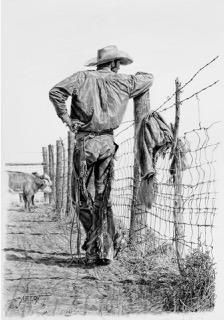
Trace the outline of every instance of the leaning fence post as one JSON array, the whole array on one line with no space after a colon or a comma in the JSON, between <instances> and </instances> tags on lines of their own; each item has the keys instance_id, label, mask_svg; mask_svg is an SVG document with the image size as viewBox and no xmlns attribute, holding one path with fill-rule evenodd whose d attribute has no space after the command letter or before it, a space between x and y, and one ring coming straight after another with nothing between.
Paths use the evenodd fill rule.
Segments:
<instances>
[{"instance_id":1,"label":"leaning fence post","mask_svg":"<svg viewBox=\"0 0 224 320\"><path fill-rule=\"evenodd\" d=\"M183 221L182 198L181 194L182 192L182 181L181 166L180 151L178 145L179 122L180 118L180 104L181 106L180 97L180 92L181 84L177 78L175 81L176 89L175 114L174 135L174 139L173 146L171 152L171 156L175 158L175 165L173 174L174 192L174 206L173 210L174 228L174 238L176 250L177 260L178 266L181 273L182 271L181 264L181 260L183 253L183 246L184 234Z\"/></svg>"},{"instance_id":2,"label":"leaning fence post","mask_svg":"<svg viewBox=\"0 0 224 320\"><path fill-rule=\"evenodd\" d=\"M131 215L129 235L130 244L135 246L138 250L139 254L144 253L144 242L143 240L145 236L147 229L147 213L145 208L141 204L137 203L137 198L140 182L140 175L139 164L135 155L134 162L134 173L133 188L133 192L131 208ZM150 107L149 90L143 94L135 98L134 99L134 118L135 122L134 133L134 154L136 154L137 140L137 135L140 127L141 121L146 114L150 112Z\"/></svg>"},{"instance_id":3,"label":"leaning fence post","mask_svg":"<svg viewBox=\"0 0 224 320\"><path fill-rule=\"evenodd\" d=\"M47 147L42 147L42 151L43 163L43 172L48 175L49 175L49 167L48 152ZM49 198L48 194L44 193L44 199L45 203L49 202Z\"/></svg>"},{"instance_id":4,"label":"leaning fence post","mask_svg":"<svg viewBox=\"0 0 224 320\"><path fill-rule=\"evenodd\" d=\"M62 197L63 179L63 158L62 145L60 140L57 140L56 143L57 156L56 175L56 211L59 215L61 214L62 204Z\"/></svg>"},{"instance_id":5,"label":"leaning fence post","mask_svg":"<svg viewBox=\"0 0 224 320\"><path fill-rule=\"evenodd\" d=\"M68 131L68 162L67 179L67 199L66 214L69 215L70 215L71 209L71 184L72 174L72 170L73 164L72 166L73 161L73 157L74 141L74 134L70 131Z\"/></svg>"}]
</instances>

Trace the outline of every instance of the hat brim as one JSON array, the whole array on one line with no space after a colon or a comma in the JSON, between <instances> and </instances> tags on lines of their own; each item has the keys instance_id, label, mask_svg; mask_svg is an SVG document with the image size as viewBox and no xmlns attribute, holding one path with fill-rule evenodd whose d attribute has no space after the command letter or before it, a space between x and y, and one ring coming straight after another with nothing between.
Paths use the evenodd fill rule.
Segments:
<instances>
[{"instance_id":1,"label":"hat brim","mask_svg":"<svg viewBox=\"0 0 224 320\"><path fill-rule=\"evenodd\" d=\"M105 59L99 59L99 60L96 58L91 59L84 65L88 67L90 66L94 66L103 64L111 61L118 60L120 61L120 64L125 65L127 65L133 63L133 59L126 53L121 51L119 51L119 53L110 57L109 57Z\"/></svg>"}]
</instances>

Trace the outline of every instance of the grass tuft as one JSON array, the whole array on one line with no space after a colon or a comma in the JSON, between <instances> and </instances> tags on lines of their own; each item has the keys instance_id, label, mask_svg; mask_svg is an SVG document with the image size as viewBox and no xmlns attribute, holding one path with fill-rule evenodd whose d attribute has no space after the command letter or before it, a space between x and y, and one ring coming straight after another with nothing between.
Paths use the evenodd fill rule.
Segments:
<instances>
[{"instance_id":1,"label":"grass tuft","mask_svg":"<svg viewBox=\"0 0 224 320\"><path fill-rule=\"evenodd\" d=\"M140 298L148 299L151 304L160 306L160 311L175 312L188 312L209 311L213 309L215 301L215 270L213 260L208 252L202 252L199 248L186 256L182 263L182 273L179 272L174 251L166 254L160 248L142 258L136 258L136 255L132 247L132 250L128 249L122 252L119 260L124 264L128 270L134 277L135 288L126 286L125 289L126 295L130 295L131 299L134 293L134 299Z\"/></svg>"}]
</instances>

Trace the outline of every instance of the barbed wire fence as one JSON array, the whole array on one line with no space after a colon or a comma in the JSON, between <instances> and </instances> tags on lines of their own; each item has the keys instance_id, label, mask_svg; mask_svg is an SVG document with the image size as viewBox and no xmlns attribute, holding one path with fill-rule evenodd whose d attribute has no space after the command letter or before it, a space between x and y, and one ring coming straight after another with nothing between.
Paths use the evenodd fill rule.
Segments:
<instances>
[{"instance_id":1,"label":"barbed wire fence","mask_svg":"<svg viewBox=\"0 0 224 320\"><path fill-rule=\"evenodd\" d=\"M171 248L177 252L177 259L181 260L188 252L200 247L201 250L209 250L212 255L213 247L213 230L216 211L215 201L216 197L215 182L215 153L218 143L211 142L210 135L211 127L202 127L199 117L199 127L184 133L182 137L175 137L181 140L185 150L186 166L185 170L178 166L174 182L170 173L171 156L174 151L178 153L177 146L173 146L174 149L168 151L164 157L159 157L156 166L156 178L157 184L156 199L151 209L147 209L135 199L140 177L139 170L135 161L136 121L132 120L123 122L120 130L116 132L115 139L120 139L119 148L116 155L114 178L111 195L113 210L117 226L124 234L129 245L133 236L135 241L131 243L139 249L139 254L143 256L148 252L160 248ZM19 170L27 172L40 171L49 175L53 183L51 195L44 195L45 202L51 204L60 219L72 219L74 213L71 203L71 182L74 141L74 134L68 131L68 136L63 139L58 139L55 145L50 145L42 148L42 156L43 162L35 165L17 166L10 165L10 169L18 171ZM215 81L187 97L181 98L184 90L201 72L219 58L215 58L201 68L183 85L179 84L174 93L167 98L164 102L153 110L162 113L172 108L177 111L177 92L178 94L178 109L183 108L186 101L195 98L199 104L199 95L219 82ZM78 241L73 243L73 252L80 252L80 236L84 237L84 233L80 229L79 223L75 223L73 232L77 237ZM176 99L174 103L167 105L172 99ZM134 171L139 172L136 176Z\"/></svg>"}]
</instances>

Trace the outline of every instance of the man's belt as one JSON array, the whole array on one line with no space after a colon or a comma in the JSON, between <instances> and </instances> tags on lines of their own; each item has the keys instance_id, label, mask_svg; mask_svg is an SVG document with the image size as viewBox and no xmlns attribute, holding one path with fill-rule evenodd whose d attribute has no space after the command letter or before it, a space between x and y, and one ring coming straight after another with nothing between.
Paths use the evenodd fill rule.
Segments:
<instances>
[{"instance_id":1,"label":"man's belt","mask_svg":"<svg viewBox=\"0 0 224 320\"><path fill-rule=\"evenodd\" d=\"M90 131L78 130L78 132L76 133L81 134L79 133L86 135L84 134L88 135L91 135L98 136L107 134L112 135L114 134L112 133L114 133L112 129L110 130L105 130L98 132Z\"/></svg>"}]
</instances>

